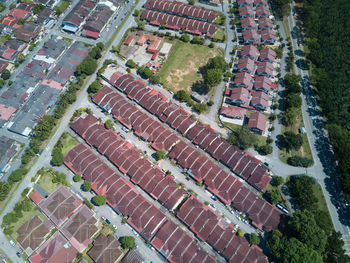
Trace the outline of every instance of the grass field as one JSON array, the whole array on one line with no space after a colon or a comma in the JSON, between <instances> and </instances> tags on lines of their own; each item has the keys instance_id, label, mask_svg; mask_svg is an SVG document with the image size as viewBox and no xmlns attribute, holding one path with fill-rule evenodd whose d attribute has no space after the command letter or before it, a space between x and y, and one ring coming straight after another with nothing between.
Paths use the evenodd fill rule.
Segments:
<instances>
[{"instance_id":1,"label":"grass field","mask_svg":"<svg viewBox=\"0 0 350 263\"><path fill-rule=\"evenodd\" d=\"M256 146L261 146L266 145L266 141L267 137L258 135L259 134L252 134L255 138L257 142ZM239 125L226 122L223 122L224 126L225 126L229 127L238 132L241 128L242 126Z\"/></svg>"},{"instance_id":2,"label":"grass field","mask_svg":"<svg viewBox=\"0 0 350 263\"><path fill-rule=\"evenodd\" d=\"M170 54L165 64L162 68L159 73L161 80L167 88L175 92L182 89L189 91L193 83L202 78L198 72L199 67L204 66L210 58L214 57L218 55L224 55L224 50L217 48L210 48L206 46L202 45L195 45L177 40L175 40Z\"/></svg>"},{"instance_id":3,"label":"grass field","mask_svg":"<svg viewBox=\"0 0 350 263\"><path fill-rule=\"evenodd\" d=\"M39 180L37 184L42 188L49 194L53 193L61 184L57 183L53 183L52 180L54 177L54 176L50 170L51 169L44 169L41 173L40 179Z\"/></svg>"},{"instance_id":4,"label":"grass field","mask_svg":"<svg viewBox=\"0 0 350 263\"><path fill-rule=\"evenodd\" d=\"M79 143L76 139L71 136L72 135L66 134L68 135L64 138L62 138L62 142L63 146L62 151L63 156L64 156L72 149L77 145L79 144Z\"/></svg>"},{"instance_id":5,"label":"grass field","mask_svg":"<svg viewBox=\"0 0 350 263\"><path fill-rule=\"evenodd\" d=\"M311 149L308 140L307 135L305 132L303 135L302 133L303 141L302 147L298 150L292 150L288 152L287 153L285 149L280 149L279 152L279 157L282 162L287 163L287 159L290 157L296 156L300 156L308 158L312 160L313 160ZM298 109L297 114L296 121L294 125L292 126L282 126L282 134L287 131L291 131L297 134L299 133L299 128L304 126L301 109Z\"/></svg>"}]
</instances>

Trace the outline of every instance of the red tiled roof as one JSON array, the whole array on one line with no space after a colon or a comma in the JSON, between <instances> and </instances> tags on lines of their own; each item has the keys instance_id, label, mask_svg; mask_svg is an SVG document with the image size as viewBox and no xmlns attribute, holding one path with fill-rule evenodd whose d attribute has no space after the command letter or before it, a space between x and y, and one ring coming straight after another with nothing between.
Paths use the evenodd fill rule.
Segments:
<instances>
[{"instance_id":1,"label":"red tiled roof","mask_svg":"<svg viewBox=\"0 0 350 263\"><path fill-rule=\"evenodd\" d=\"M39 202L43 199L43 198L38 191L34 190L34 192L29 196L32 201L37 204Z\"/></svg>"},{"instance_id":2,"label":"red tiled roof","mask_svg":"<svg viewBox=\"0 0 350 263\"><path fill-rule=\"evenodd\" d=\"M221 114L222 114L228 117L234 118L243 119L246 113L246 109L241 108L239 107L229 105L227 106L223 106L221 109Z\"/></svg>"},{"instance_id":3,"label":"red tiled roof","mask_svg":"<svg viewBox=\"0 0 350 263\"><path fill-rule=\"evenodd\" d=\"M250 114L249 118L248 127L251 128L255 128L260 130L263 132L265 131L266 127L266 121L267 119L265 115L258 112L254 112Z\"/></svg>"},{"instance_id":4,"label":"red tiled roof","mask_svg":"<svg viewBox=\"0 0 350 263\"><path fill-rule=\"evenodd\" d=\"M129 45L133 39L133 37L132 36L128 36L128 38L126 39L124 43L125 45Z\"/></svg>"},{"instance_id":5,"label":"red tiled roof","mask_svg":"<svg viewBox=\"0 0 350 263\"><path fill-rule=\"evenodd\" d=\"M16 8L12 9L8 14L10 16L20 19L24 19L28 18L29 14L29 12L28 11Z\"/></svg>"},{"instance_id":6,"label":"red tiled roof","mask_svg":"<svg viewBox=\"0 0 350 263\"><path fill-rule=\"evenodd\" d=\"M86 30L85 32L85 36L88 37L96 39L98 39L98 38L100 34L99 32L89 31L91 30Z\"/></svg>"}]
</instances>

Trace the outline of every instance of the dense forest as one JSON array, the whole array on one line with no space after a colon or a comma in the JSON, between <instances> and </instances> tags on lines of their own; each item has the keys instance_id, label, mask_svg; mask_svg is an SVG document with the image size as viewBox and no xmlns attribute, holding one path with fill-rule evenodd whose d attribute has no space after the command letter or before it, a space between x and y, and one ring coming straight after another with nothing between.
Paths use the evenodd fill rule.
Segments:
<instances>
[{"instance_id":1,"label":"dense forest","mask_svg":"<svg viewBox=\"0 0 350 263\"><path fill-rule=\"evenodd\" d=\"M347 200L350 201L350 35L349 31L350 25L350 0L303 0L302 16L305 32L305 40L307 48L306 58L312 63L311 81L317 91L319 102L326 120L328 133L341 171L341 182Z\"/></svg>"}]
</instances>

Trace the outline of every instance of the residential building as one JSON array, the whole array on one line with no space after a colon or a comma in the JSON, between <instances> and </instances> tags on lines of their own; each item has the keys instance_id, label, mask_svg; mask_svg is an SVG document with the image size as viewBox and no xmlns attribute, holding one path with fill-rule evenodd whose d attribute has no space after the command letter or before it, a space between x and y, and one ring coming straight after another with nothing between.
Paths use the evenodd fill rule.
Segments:
<instances>
[{"instance_id":1,"label":"residential building","mask_svg":"<svg viewBox=\"0 0 350 263\"><path fill-rule=\"evenodd\" d=\"M258 112L254 112L250 114L249 119L248 126L252 131L262 135L265 133L266 127L266 123L267 119L265 115Z\"/></svg>"}]
</instances>

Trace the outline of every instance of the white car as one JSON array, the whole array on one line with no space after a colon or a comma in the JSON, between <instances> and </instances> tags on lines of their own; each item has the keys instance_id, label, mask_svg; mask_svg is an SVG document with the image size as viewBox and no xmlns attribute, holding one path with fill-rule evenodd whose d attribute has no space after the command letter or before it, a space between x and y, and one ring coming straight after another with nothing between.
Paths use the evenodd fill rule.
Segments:
<instances>
[{"instance_id":1,"label":"white car","mask_svg":"<svg viewBox=\"0 0 350 263\"><path fill-rule=\"evenodd\" d=\"M116 230L117 230L117 226L114 224L111 226Z\"/></svg>"},{"instance_id":2,"label":"white car","mask_svg":"<svg viewBox=\"0 0 350 263\"><path fill-rule=\"evenodd\" d=\"M210 206L215 209L216 208L214 204L212 203L210 203Z\"/></svg>"}]
</instances>

